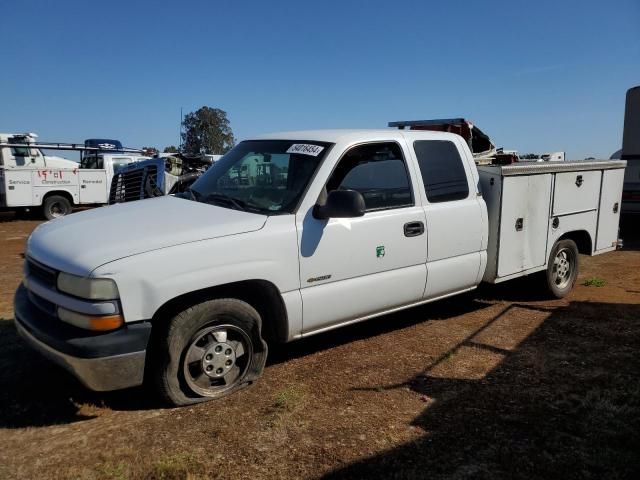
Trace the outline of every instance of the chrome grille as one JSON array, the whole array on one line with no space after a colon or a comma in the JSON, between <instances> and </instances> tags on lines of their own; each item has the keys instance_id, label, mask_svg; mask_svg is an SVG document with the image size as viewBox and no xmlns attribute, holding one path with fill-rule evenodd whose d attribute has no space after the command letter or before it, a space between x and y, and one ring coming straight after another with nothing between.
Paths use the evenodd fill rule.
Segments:
<instances>
[{"instance_id":1,"label":"chrome grille","mask_svg":"<svg viewBox=\"0 0 640 480\"><path fill-rule=\"evenodd\" d=\"M126 170L121 171L114 175L110 189L109 204L126 202L159 196L163 194L162 190L158 187L158 169L156 165L148 165L143 167Z\"/></svg>"}]
</instances>

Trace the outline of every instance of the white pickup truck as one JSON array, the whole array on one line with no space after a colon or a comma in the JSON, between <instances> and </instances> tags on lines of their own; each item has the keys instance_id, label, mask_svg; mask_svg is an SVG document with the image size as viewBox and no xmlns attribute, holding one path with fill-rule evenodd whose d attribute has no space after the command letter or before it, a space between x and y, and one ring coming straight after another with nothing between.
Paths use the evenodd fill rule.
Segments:
<instances>
[{"instance_id":1,"label":"white pickup truck","mask_svg":"<svg viewBox=\"0 0 640 480\"><path fill-rule=\"evenodd\" d=\"M80 163L60 157L45 155L37 143L35 134L0 134L0 209L13 210L25 210L40 209L47 220L70 214L73 206L103 205L108 203L109 190L114 173L121 165L150 158L141 155L134 150L119 153L113 150L69 144L67 148L60 148L61 144L41 144L47 147L55 147L60 150L80 150L85 152ZM118 147L110 144L109 149Z\"/></svg>"},{"instance_id":2,"label":"white pickup truck","mask_svg":"<svg viewBox=\"0 0 640 480\"><path fill-rule=\"evenodd\" d=\"M24 281L15 295L15 320L18 331L32 347L71 371L91 390L113 390L152 382L163 399L179 406L222 396L256 380L265 366L268 341L286 342L474 289L481 281L498 282L537 272L553 296L562 297L572 289L578 272L579 254L595 255L616 249L624 161L567 162L477 167L463 138L449 133L385 129L308 131L274 134L240 143L197 180L183 198L167 196L83 212L40 225L27 241Z\"/></svg>"}]
</instances>

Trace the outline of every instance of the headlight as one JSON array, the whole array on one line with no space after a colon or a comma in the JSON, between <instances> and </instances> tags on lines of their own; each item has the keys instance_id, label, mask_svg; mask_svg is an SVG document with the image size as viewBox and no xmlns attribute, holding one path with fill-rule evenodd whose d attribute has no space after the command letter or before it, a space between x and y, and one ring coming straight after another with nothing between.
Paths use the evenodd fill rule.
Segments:
<instances>
[{"instance_id":1,"label":"headlight","mask_svg":"<svg viewBox=\"0 0 640 480\"><path fill-rule=\"evenodd\" d=\"M110 279L98 279L82 277L65 273L60 273L57 278L57 288L61 291L77 297L93 300L111 300L119 298L119 293L116 285L114 281Z\"/></svg>"},{"instance_id":2,"label":"headlight","mask_svg":"<svg viewBox=\"0 0 640 480\"><path fill-rule=\"evenodd\" d=\"M123 317L120 315L96 316L86 315L58 307L57 312L59 319L67 323L75 326L81 328L96 331L105 331L114 330L122 326L124 322Z\"/></svg>"}]
</instances>

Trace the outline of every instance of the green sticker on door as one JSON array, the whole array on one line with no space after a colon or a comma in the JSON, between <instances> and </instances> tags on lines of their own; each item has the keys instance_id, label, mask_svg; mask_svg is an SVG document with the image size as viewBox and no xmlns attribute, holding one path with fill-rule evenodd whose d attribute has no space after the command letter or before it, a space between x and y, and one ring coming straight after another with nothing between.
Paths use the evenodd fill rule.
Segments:
<instances>
[{"instance_id":1,"label":"green sticker on door","mask_svg":"<svg viewBox=\"0 0 640 480\"><path fill-rule=\"evenodd\" d=\"M383 246L377 246L376 249L376 254L377 258L381 258L385 256L385 247Z\"/></svg>"}]
</instances>

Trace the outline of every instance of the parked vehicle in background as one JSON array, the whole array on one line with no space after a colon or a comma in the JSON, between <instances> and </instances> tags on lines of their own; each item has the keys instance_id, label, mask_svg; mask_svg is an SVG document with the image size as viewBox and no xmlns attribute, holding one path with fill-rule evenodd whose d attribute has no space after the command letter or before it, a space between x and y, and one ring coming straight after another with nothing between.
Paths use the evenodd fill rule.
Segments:
<instances>
[{"instance_id":1,"label":"parked vehicle in background","mask_svg":"<svg viewBox=\"0 0 640 480\"><path fill-rule=\"evenodd\" d=\"M131 163L115 174L110 186L109 204L120 203L185 192L213 163L209 155L199 156L192 156L181 154L162 154L158 157L141 162Z\"/></svg>"},{"instance_id":2,"label":"parked vehicle in background","mask_svg":"<svg viewBox=\"0 0 640 480\"><path fill-rule=\"evenodd\" d=\"M118 140L93 139L87 140L84 145L78 144L49 143L37 142L37 134L0 134L0 208L10 210L40 210L48 220L69 214L75 206L107 205L110 182L115 172L124 165L150 158L140 155L139 150L123 148ZM80 163L59 157L46 155L42 152L48 149L82 152Z\"/></svg>"},{"instance_id":3,"label":"parked vehicle in background","mask_svg":"<svg viewBox=\"0 0 640 480\"><path fill-rule=\"evenodd\" d=\"M564 161L566 160L566 156L565 152L550 152L552 153L532 154L518 155L519 158L518 161L523 162L529 161L530 162L553 162Z\"/></svg>"},{"instance_id":4,"label":"parked vehicle in background","mask_svg":"<svg viewBox=\"0 0 640 480\"><path fill-rule=\"evenodd\" d=\"M623 145L619 155L614 154L614 158L621 158L627 161L627 167L625 175L622 202L622 210L623 214L632 214L636 215L640 214L640 133L640 90L640 85L628 90L626 98L624 131L623 138Z\"/></svg>"},{"instance_id":5,"label":"parked vehicle in background","mask_svg":"<svg viewBox=\"0 0 640 480\"><path fill-rule=\"evenodd\" d=\"M553 297L565 297L573 287L579 271L579 254L596 255L616 249L624 161L558 162L477 166L467 142L456 134L430 131L386 129L308 131L273 134L240 143L209 169L181 196L166 196L79 213L38 227L27 241L25 277L15 296L15 318L18 331L34 349L66 368L93 390L110 390L140 385L146 377L163 399L174 405L186 405L227 395L257 380L265 366L268 342L286 342L471 290L482 281L496 283L535 273Z\"/></svg>"}]
</instances>

